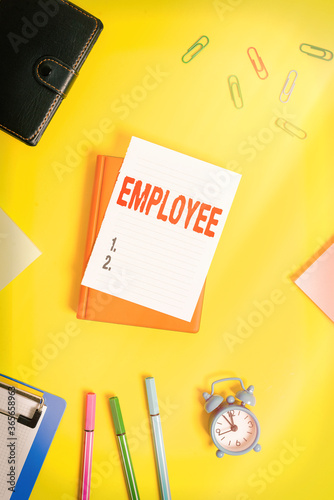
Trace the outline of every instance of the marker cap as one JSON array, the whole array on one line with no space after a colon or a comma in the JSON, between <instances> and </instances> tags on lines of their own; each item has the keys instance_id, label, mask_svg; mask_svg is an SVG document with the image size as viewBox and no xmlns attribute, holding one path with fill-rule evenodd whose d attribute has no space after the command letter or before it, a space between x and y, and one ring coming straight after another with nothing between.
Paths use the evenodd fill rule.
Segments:
<instances>
[{"instance_id":1,"label":"marker cap","mask_svg":"<svg viewBox=\"0 0 334 500\"><path fill-rule=\"evenodd\" d=\"M151 416L159 414L159 409L156 390L155 381L154 377L149 377L145 379L147 395L148 399L149 411Z\"/></svg>"},{"instance_id":2,"label":"marker cap","mask_svg":"<svg viewBox=\"0 0 334 500\"><path fill-rule=\"evenodd\" d=\"M95 418L96 398L96 394L94 393L88 393L86 397L86 415L85 430L88 431L93 431L95 426Z\"/></svg>"},{"instance_id":3,"label":"marker cap","mask_svg":"<svg viewBox=\"0 0 334 500\"><path fill-rule=\"evenodd\" d=\"M110 405L116 433L116 435L125 434L125 429L121 411L119 401L117 397L111 397L109 400Z\"/></svg>"}]
</instances>

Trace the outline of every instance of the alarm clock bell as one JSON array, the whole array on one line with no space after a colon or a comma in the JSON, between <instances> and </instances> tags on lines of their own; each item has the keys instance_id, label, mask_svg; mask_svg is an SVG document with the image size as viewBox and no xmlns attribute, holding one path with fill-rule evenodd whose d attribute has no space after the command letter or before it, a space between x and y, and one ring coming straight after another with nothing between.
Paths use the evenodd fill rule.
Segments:
<instances>
[{"instance_id":1,"label":"alarm clock bell","mask_svg":"<svg viewBox=\"0 0 334 500\"><path fill-rule=\"evenodd\" d=\"M254 406L256 402L256 398L253 394L254 390L254 386L250 385L246 390L238 391L236 394L236 399L240 400L242 404Z\"/></svg>"},{"instance_id":2,"label":"alarm clock bell","mask_svg":"<svg viewBox=\"0 0 334 500\"><path fill-rule=\"evenodd\" d=\"M206 392L202 394L204 395L203 396L206 401L204 407L208 414L209 413L210 413L218 407L224 400L224 398L218 395L210 395Z\"/></svg>"}]
</instances>

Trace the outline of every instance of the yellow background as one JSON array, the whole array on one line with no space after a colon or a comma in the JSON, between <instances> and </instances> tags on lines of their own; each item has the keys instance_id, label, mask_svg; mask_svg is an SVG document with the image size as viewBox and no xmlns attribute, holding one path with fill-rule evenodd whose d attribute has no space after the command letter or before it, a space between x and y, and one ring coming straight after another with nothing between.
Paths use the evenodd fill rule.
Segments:
<instances>
[{"instance_id":1,"label":"yellow background","mask_svg":"<svg viewBox=\"0 0 334 500\"><path fill-rule=\"evenodd\" d=\"M80 6L103 20L104 30L89 56L68 98L62 104L36 148L31 148L1 132L1 206L43 253L40 257L1 292L1 372L65 398L68 406L31 496L32 500L52 499L69 500L77 499L82 447L84 399L87 390L98 394L91 500L127 498L107 397L119 396L141 498L151 500L159 498L152 443L149 432L144 377L155 376L159 398L173 500L265 500L332 498L333 428L333 324L288 278L333 235L334 183L333 152L334 60L327 62L302 54L298 45L308 43L334 51L334 3L330 0L277 1L243 0L206 1L202 0L134 1L80 0ZM197 335L81 321L76 316L96 154L123 156L132 135L241 173L242 179L208 276L201 327ZM262 452L217 460L207 429L208 415L203 411L202 391L209 391L213 380L234 375L255 386L257 402L254 411L260 422ZM270 74L266 80L259 80L246 53L249 46L256 47ZM226 81L232 73L239 77L244 103L242 110L234 108ZM181 63L182 54L202 35L209 36L210 44L188 64ZM275 116L283 116L308 133L303 141L274 126ZM299 72L289 103L283 105L278 99L289 70ZM218 385L217 391L227 397L237 384ZM160 72L156 80L146 77L152 70ZM62 337L64 344L57 346L54 339Z\"/></svg>"}]
</instances>

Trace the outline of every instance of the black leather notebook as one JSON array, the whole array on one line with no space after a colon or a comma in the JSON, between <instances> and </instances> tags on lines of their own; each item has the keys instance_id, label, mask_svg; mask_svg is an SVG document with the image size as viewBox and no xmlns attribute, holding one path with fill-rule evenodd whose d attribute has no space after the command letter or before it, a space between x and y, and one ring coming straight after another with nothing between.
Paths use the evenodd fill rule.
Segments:
<instances>
[{"instance_id":1,"label":"black leather notebook","mask_svg":"<svg viewBox=\"0 0 334 500\"><path fill-rule=\"evenodd\" d=\"M101 21L79 7L65 0L0 0L0 128L29 145L36 145L62 101L66 97L82 66L103 28Z\"/></svg>"}]
</instances>

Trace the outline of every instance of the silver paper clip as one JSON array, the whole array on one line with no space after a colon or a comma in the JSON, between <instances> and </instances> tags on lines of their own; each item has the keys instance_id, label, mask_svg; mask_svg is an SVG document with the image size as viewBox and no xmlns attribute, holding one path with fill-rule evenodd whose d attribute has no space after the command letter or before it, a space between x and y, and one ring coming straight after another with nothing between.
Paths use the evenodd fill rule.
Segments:
<instances>
[{"instance_id":1,"label":"silver paper clip","mask_svg":"<svg viewBox=\"0 0 334 500\"><path fill-rule=\"evenodd\" d=\"M268 76L268 72L262 60L257 51L254 47L249 47L247 51L248 55L255 70L257 74L260 79L266 79ZM250 51L254 51L255 55L251 55Z\"/></svg>"},{"instance_id":2,"label":"silver paper clip","mask_svg":"<svg viewBox=\"0 0 334 500\"><path fill-rule=\"evenodd\" d=\"M330 61L333 57L333 53L331 51L315 46L308 44L302 43L299 48L302 52L310 56L318 58L326 61ZM310 49L315 51L315 53L313 53L309 51L304 49L303 47L306 47Z\"/></svg>"},{"instance_id":3,"label":"silver paper clip","mask_svg":"<svg viewBox=\"0 0 334 500\"><path fill-rule=\"evenodd\" d=\"M307 133L293 124L287 121L282 118L278 118L275 123L279 127L283 130L292 135L299 138L300 139L304 139L307 137Z\"/></svg>"},{"instance_id":4,"label":"silver paper clip","mask_svg":"<svg viewBox=\"0 0 334 500\"><path fill-rule=\"evenodd\" d=\"M295 85L296 79L298 75L297 71L293 70L291 70L288 74L287 78L284 85L280 95L280 100L283 104L284 103L288 102ZM293 76L289 76L293 74L295 75Z\"/></svg>"},{"instance_id":5,"label":"silver paper clip","mask_svg":"<svg viewBox=\"0 0 334 500\"><path fill-rule=\"evenodd\" d=\"M228 79L229 88L232 100L234 104L237 109L241 109L243 106L243 102L240 85L237 76L233 75L230 75Z\"/></svg>"},{"instance_id":6,"label":"silver paper clip","mask_svg":"<svg viewBox=\"0 0 334 500\"><path fill-rule=\"evenodd\" d=\"M195 56L207 46L209 42L209 38L207 36L203 35L192 45L182 57L182 61L185 63L189 63ZM195 49L196 49L193 53L191 52ZM186 61L188 55L189 59L187 60Z\"/></svg>"}]
</instances>

